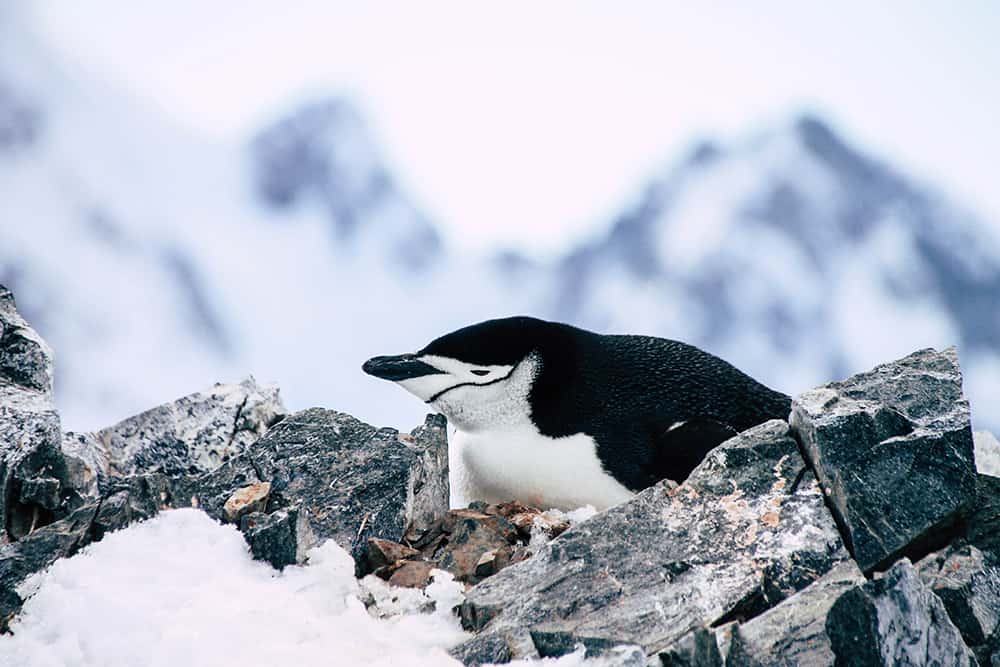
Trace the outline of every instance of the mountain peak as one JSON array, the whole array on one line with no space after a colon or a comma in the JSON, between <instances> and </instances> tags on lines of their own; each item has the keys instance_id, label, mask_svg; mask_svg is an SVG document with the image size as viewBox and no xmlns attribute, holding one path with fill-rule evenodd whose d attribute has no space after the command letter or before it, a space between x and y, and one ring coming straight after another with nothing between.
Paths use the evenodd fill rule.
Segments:
<instances>
[{"instance_id":1,"label":"mountain peak","mask_svg":"<svg viewBox=\"0 0 1000 667\"><path fill-rule=\"evenodd\" d=\"M374 238L388 249L391 262L413 269L421 269L430 265L443 251L443 245L435 228L409 201L384 163L369 130L354 105L341 96L309 102L257 134L252 140L251 147L257 194L264 203L274 209L287 209L304 201L320 207L329 217L335 237L339 242L355 242L360 238Z\"/></svg>"}]
</instances>

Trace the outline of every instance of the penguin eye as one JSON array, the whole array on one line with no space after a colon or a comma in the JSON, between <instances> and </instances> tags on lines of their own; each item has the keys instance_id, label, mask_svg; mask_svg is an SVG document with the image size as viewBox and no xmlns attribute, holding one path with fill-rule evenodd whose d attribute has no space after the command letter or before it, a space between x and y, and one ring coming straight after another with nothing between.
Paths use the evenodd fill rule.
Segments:
<instances>
[{"instance_id":1,"label":"penguin eye","mask_svg":"<svg viewBox=\"0 0 1000 667\"><path fill-rule=\"evenodd\" d=\"M471 373L478 376L483 376L488 375L490 371L489 370L481 369L472 369Z\"/></svg>"}]
</instances>

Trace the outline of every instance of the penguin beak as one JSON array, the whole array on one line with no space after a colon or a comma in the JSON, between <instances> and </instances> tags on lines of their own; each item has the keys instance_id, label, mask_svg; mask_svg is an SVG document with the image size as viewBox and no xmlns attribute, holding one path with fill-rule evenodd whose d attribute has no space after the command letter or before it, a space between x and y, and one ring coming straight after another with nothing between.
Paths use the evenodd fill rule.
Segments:
<instances>
[{"instance_id":1,"label":"penguin beak","mask_svg":"<svg viewBox=\"0 0 1000 667\"><path fill-rule=\"evenodd\" d=\"M419 360L412 353L394 356L380 356L370 359L363 364L362 369L365 373L379 378L396 382L409 379L435 374L443 374L444 372L430 365Z\"/></svg>"}]
</instances>

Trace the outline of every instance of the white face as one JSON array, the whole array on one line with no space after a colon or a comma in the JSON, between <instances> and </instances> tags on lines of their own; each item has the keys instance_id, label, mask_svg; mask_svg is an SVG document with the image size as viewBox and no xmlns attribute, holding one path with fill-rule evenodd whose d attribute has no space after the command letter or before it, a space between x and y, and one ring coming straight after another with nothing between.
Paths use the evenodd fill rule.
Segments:
<instances>
[{"instance_id":1,"label":"white face","mask_svg":"<svg viewBox=\"0 0 1000 667\"><path fill-rule=\"evenodd\" d=\"M530 412L528 397L538 366L537 359L532 355L515 365L477 365L438 355L422 355L417 359L443 372L397 381L399 385L425 402L433 406L443 414L458 428L464 431L473 432L516 425L527 419Z\"/></svg>"}]
</instances>

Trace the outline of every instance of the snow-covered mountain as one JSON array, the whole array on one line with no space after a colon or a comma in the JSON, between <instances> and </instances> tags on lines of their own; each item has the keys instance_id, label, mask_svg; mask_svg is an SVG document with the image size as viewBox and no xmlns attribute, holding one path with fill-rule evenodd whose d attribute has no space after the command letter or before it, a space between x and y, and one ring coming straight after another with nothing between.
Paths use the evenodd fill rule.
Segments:
<instances>
[{"instance_id":1,"label":"snow-covered mountain","mask_svg":"<svg viewBox=\"0 0 1000 667\"><path fill-rule=\"evenodd\" d=\"M703 142L676 166L648 185L636 204L617 217L606 236L570 252L554 271L556 284L547 309L556 317L603 330L635 330L688 340L727 358L776 387L791 393L860 371L920 347L959 345L967 386L980 426L1000 423L995 407L1000 401L1000 244L987 225L931 190L915 184L889 166L851 147L819 118L804 115L786 125L726 148Z\"/></svg>"},{"instance_id":2,"label":"snow-covered mountain","mask_svg":"<svg viewBox=\"0 0 1000 667\"><path fill-rule=\"evenodd\" d=\"M69 428L94 428L222 379L253 373L262 380L278 381L291 405L321 404L355 412L374 422L417 423L423 406L364 379L359 364L373 354L403 351L399 345L416 345L471 318L494 314L496 301L457 313L437 296L457 291L443 287L444 277L464 270L448 260L434 227L411 205L386 168L359 114L345 101L313 103L264 130L246 145L219 145L172 127L160 114L67 62L54 62L14 5L6 4L0 24L0 281L15 290L20 307L58 352L56 391ZM453 283L475 290L475 277Z\"/></svg>"},{"instance_id":3,"label":"snow-covered mountain","mask_svg":"<svg viewBox=\"0 0 1000 667\"><path fill-rule=\"evenodd\" d=\"M804 117L728 148L706 143L647 186L635 204L611 222L606 235L573 248L554 264L534 263L512 252L489 258L457 256L398 185L357 110L343 99L313 101L262 129L242 146L212 143L175 128L158 113L69 63L55 62L9 3L0 16L0 282L14 289L20 308L58 352L56 392L68 428L91 429L222 379L251 374L280 383L289 407L325 404L380 424L417 424L423 407L403 393L362 376L358 367L369 355L407 351L462 323L519 312L557 318L604 331L650 333L684 339L716 352L783 391L795 392L927 346L959 345L978 426L1000 427L1000 243L976 217L848 145L818 118Z\"/></svg>"}]
</instances>

